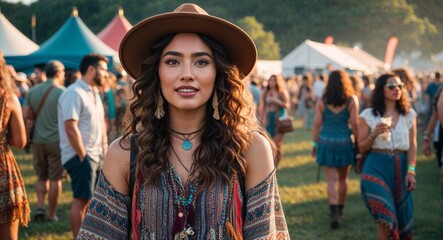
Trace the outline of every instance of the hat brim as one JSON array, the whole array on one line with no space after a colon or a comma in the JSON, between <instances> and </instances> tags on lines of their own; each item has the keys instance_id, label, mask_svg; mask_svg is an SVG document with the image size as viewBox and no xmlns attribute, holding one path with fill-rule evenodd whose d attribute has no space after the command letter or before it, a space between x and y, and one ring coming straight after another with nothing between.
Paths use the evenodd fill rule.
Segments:
<instances>
[{"instance_id":1,"label":"hat brim","mask_svg":"<svg viewBox=\"0 0 443 240\"><path fill-rule=\"evenodd\" d=\"M204 34L212 38L222 45L228 53L230 59L237 67L241 73L245 76L249 74L255 65L257 58L257 51L254 43L248 34L235 25L223 19L209 15L190 13L164 13L148 18L140 22L130 29L124 37L120 45L119 52L120 61L125 70L133 78L137 80L141 73L141 64L146 59L150 52L151 47L163 37L171 33L199 33Z\"/></svg>"}]
</instances>

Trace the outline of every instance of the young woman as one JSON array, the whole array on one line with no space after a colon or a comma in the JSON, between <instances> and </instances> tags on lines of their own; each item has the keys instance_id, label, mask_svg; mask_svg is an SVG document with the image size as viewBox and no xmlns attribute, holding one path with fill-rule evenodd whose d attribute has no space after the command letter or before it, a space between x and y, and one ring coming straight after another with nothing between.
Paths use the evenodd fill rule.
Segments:
<instances>
[{"instance_id":1,"label":"young woman","mask_svg":"<svg viewBox=\"0 0 443 240\"><path fill-rule=\"evenodd\" d=\"M365 204L376 221L378 229L377 239L412 239L413 211L413 201L411 191L416 188L415 169L417 145L416 140L416 112L412 109L404 86L399 77L393 73L388 73L378 77L372 97L372 107L365 110L360 114L361 118L359 129L359 145L360 151L367 154L361 177L361 189ZM391 118L391 124L382 123L382 118Z\"/></svg>"},{"instance_id":2,"label":"young woman","mask_svg":"<svg viewBox=\"0 0 443 240\"><path fill-rule=\"evenodd\" d=\"M30 219L30 209L24 185L19 168L10 148L10 146L22 149L26 144L26 132L20 103L14 89L2 52L0 50L0 184L0 239L18 239L18 234L19 224L26 226Z\"/></svg>"},{"instance_id":3,"label":"young woman","mask_svg":"<svg viewBox=\"0 0 443 240\"><path fill-rule=\"evenodd\" d=\"M236 26L222 19L207 14L203 9L193 4L183 4L173 12L151 17L140 22L129 31L123 40L120 49L120 58L125 69L136 81L133 87L135 96L129 108L130 124L126 129L124 136L111 144L89 209L80 231L79 239L101 238L127 239L128 225L133 239L245 239L271 238L290 239L277 189L271 142L262 132L255 115L251 95L246 98L242 95L249 92L244 89L241 79L251 71L256 61L255 45L248 35ZM131 186L130 160L132 156L135 161L135 186Z\"/></svg>"},{"instance_id":4,"label":"young woman","mask_svg":"<svg viewBox=\"0 0 443 240\"><path fill-rule=\"evenodd\" d=\"M316 153L317 162L320 166L324 166L327 179L327 187L328 199L331 215L331 228L335 229L339 227L344 206L346 200L348 179L349 167L354 161L354 153L353 144L351 140L351 134L354 134L354 138L358 136L358 118L359 108L358 100L354 93L352 83L347 73L343 70L337 70L330 73L328 82L323 97L317 101L315 112L315 117L313 133L313 152ZM352 130L348 127L352 126Z\"/></svg>"},{"instance_id":5,"label":"young woman","mask_svg":"<svg viewBox=\"0 0 443 240\"><path fill-rule=\"evenodd\" d=\"M268 81L267 87L263 90L260 103L259 110L259 116L261 116L263 123L275 144L277 148L277 155L275 158L275 166L277 167L282 156L281 150L283 141L284 133L279 132L276 128L276 119L283 116L288 113L290 106L289 96L283 77L280 75L271 75Z\"/></svg>"},{"instance_id":6,"label":"young woman","mask_svg":"<svg viewBox=\"0 0 443 240\"><path fill-rule=\"evenodd\" d=\"M313 86L313 78L311 73L307 72L302 78L302 82L298 93L299 104L298 105L298 112L302 119L304 128L307 130L311 130L313 125L314 114L315 110L314 111L315 106L314 101Z\"/></svg>"}]
</instances>

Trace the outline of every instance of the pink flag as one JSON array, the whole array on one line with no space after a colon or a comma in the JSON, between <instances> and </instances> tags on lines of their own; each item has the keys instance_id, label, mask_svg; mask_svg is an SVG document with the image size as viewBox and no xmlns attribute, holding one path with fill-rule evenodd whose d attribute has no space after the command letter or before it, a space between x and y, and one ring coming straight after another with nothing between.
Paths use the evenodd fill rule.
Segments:
<instances>
[{"instance_id":1,"label":"pink flag","mask_svg":"<svg viewBox=\"0 0 443 240\"><path fill-rule=\"evenodd\" d=\"M329 35L329 36L326 37L324 43L327 44L333 44L334 40L334 38L333 37Z\"/></svg>"},{"instance_id":2,"label":"pink flag","mask_svg":"<svg viewBox=\"0 0 443 240\"><path fill-rule=\"evenodd\" d=\"M385 69L390 69L392 65L395 52L397 44L398 44L398 38L396 37L391 37L388 42L386 49L384 62L385 66Z\"/></svg>"}]
</instances>

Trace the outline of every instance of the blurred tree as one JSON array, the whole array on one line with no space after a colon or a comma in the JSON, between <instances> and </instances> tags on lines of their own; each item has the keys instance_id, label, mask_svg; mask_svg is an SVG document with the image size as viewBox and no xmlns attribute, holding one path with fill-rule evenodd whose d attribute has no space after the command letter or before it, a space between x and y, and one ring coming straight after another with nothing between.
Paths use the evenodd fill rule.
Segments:
<instances>
[{"instance_id":1,"label":"blurred tree","mask_svg":"<svg viewBox=\"0 0 443 240\"><path fill-rule=\"evenodd\" d=\"M279 44L275 41L275 37L273 33L269 31L265 31L263 25L258 22L255 17L248 16L243 18L238 21L238 25L248 33L254 41L258 50L258 54L259 54L258 58L265 60L277 60L281 59L280 55L280 51Z\"/></svg>"},{"instance_id":2,"label":"blurred tree","mask_svg":"<svg viewBox=\"0 0 443 240\"><path fill-rule=\"evenodd\" d=\"M266 51L274 52L277 47L283 57L306 39L323 42L325 37L329 35L333 36L336 43L351 46L356 43L360 43L365 50L383 59L387 42L392 35L399 38L398 50L405 52L420 50L424 53L435 53L443 50L443 15L441 11L443 7L443 0L424 1L416 0L373 0L369 1L355 0L250 0L246 1L230 0L224 0L221 5L218 1L195 0L194 2L201 6L211 14L224 18L232 22L245 17L245 13L256 18L255 22L268 32L256 39L259 52L261 58L276 58L275 54L268 57ZM13 4L0 0L0 7L7 18L20 30L27 36L31 37L30 23L33 12L37 17L37 42L40 44L48 39L69 17L73 6L78 7L79 15L90 29L97 34L115 15L119 6L122 6L129 21L133 24L149 16L160 13L173 11L183 0L97 0L93 1L85 0L65 0L61 1L45 0L39 0L28 6L21 3ZM279 42L275 44L259 46L259 41L268 42ZM256 24L251 20L252 27Z\"/></svg>"},{"instance_id":3,"label":"blurred tree","mask_svg":"<svg viewBox=\"0 0 443 240\"><path fill-rule=\"evenodd\" d=\"M407 0L413 6L416 13L418 17L425 19L436 26L437 34L429 33L426 34L423 39L423 43L420 49L426 53L436 53L443 50L443 13L442 15L443 7L443 0L424 1L420 0Z\"/></svg>"},{"instance_id":4,"label":"blurred tree","mask_svg":"<svg viewBox=\"0 0 443 240\"><path fill-rule=\"evenodd\" d=\"M387 42L391 36L397 36L399 40L398 49L408 52L418 49L422 46L425 36L438 34L433 24L426 19L419 18L415 13L413 7L404 0L373 0L369 1L353 0L301 0L295 1L285 0L277 3L271 0L263 0L250 7L248 13L255 16L262 23L275 34L282 50L283 57L306 39L323 42L327 35L333 36L336 42L352 45L357 42L361 43L364 49L383 60Z\"/></svg>"}]
</instances>

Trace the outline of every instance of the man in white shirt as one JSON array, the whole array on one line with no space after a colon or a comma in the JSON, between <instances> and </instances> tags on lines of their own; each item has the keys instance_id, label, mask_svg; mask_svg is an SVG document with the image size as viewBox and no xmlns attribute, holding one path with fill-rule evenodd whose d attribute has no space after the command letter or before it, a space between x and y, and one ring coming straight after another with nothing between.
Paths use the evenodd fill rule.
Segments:
<instances>
[{"instance_id":1,"label":"man in white shirt","mask_svg":"<svg viewBox=\"0 0 443 240\"><path fill-rule=\"evenodd\" d=\"M313 85L313 92L316 101L321 98L324 92L324 90L326 86L323 75L321 73L314 82Z\"/></svg>"},{"instance_id":2,"label":"man in white shirt","mask_svg":"<svg viewBox=\"0 0 443 240\"><path fill-rule=\"evenodd\" d=\"M69 174L71 178L71 183L74 197L70 212L70 221L74 238L76 239L79 230L92 196L97 178L102 166L102 160L107 148L106 126L105 122L103 105L99 95L97 87L101 86L104 81L107 74L107 58L97 54L91 54L84 56L80 64L80 69L82 78L71 84L61 96L58 102L58 117L60 137L60 146L62 158L62 164Z\"/></svg>"}]
</instances>

